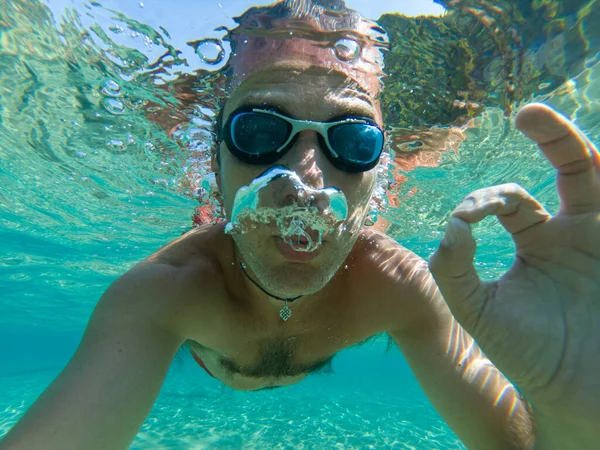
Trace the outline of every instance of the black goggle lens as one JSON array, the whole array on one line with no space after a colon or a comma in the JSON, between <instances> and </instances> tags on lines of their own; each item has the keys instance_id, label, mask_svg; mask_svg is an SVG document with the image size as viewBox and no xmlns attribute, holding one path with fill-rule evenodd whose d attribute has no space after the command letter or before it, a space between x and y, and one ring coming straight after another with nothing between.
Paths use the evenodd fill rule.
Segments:
<instances>
[{"instance_id":1,"label":"black goggle lens","mask_svg":"<svg viewBox=\"0 0 600 450\"><path fill-rule=\"evenodd\" d=\"M244 112L236 115L231 122L231 138L234 145L241 151L250 155L259 155L272 152L278 149L285 143L288 138L292 128L291 124L278 117L252 112Z\"/></svg>"},{"instance_id":2,"label":"black goggle lens","mask_svg":"<svg viewBox=\"0 0 600 450\"><path fill-rule=\"evenodd\" d=\"M348 163L360 165L368 165L379 159L383 145L383 134L380 129L373 125L367 124L350 123L337 125L329 130L329 140L336 153Z\"/></svg>"}]
</instances>

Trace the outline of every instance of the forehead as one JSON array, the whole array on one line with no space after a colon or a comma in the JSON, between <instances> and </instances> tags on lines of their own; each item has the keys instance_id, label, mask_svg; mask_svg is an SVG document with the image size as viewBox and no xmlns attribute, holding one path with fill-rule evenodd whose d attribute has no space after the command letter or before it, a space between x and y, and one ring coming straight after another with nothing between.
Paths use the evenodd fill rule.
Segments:
<instances>
[{"instance_id":1,"label":"forehead","mask_svg":"<svg viewBox=\"0 0 600 450\"><path fill-rule=\"evenodd\" d=\"M224 113L226 117L237 108L244 106L267 106L274 107L291 117L308 120L325 121L344 115L366 116L374 119L381 124L381 116L378 99L363 88L356 82L343 73L317 68L310 70L289 69L281 69L263 70L250 77L236 89L227 103Z\"/></svg>"}]
</instances>

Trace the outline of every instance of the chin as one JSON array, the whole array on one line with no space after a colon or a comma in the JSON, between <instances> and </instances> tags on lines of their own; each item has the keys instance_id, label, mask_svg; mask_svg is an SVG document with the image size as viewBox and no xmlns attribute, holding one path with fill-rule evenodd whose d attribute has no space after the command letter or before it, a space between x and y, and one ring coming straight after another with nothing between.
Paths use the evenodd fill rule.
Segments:
<instances>
[{"instance_id":1,"label":"chin","mask_svg":"<svg viewBox=\"0 0 600 450\"><path fill-rule=\"evenodd\" d=\"M240 247L241 254L249 267L258 279L263 288L275 295L285 298L289 298L314 294L324 288L331 280L337 272L343 261L334 257L330 248L323 248L319 256L306 263L289 261L282 257L277 250L257 252L253 251L246 252Z\"/></svg>"},{"instance_id":2,"label":"chin","mask_svg":"<svg viewBox=\"0 0 600 450\"><path fill-rule=\"evenodd\" d=\"M263 288L275 295L285 298L289 298L314 294L326 287L341 267L352 248L355 239L351 241L334 239L324 241L316 256L308 257L306 261L295 261L293 256L282 250L277 236L266 236L261 233L247 233L243 235L233 236L240 255L251 270Z\"/></svg>"}]
</instances>

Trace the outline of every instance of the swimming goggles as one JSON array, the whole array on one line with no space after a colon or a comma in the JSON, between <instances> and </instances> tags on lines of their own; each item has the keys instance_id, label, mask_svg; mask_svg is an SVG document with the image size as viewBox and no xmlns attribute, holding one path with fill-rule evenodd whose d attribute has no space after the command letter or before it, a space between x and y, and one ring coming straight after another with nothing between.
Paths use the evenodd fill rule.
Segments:
<instances>
[{"instance_id":1,"label":"swimming goggles","mask_svg":"<svg viewBox=\"0 0 600 450\"><path fill-rule=\"evenodd\" d=\"M272 164L285 155L293 145L299 132L305 130L312 130L317 132L322 149L329 160L335 167L345 172L356 173L367 171L376 166L381 155L384 143L384 133L371 118L349 117L329 122L320 122L294 119L272 110L248 107L235 110L229 117L222 130L222 137L232 154L247 164L264 165Z\"/></svg>"}]
</instances>

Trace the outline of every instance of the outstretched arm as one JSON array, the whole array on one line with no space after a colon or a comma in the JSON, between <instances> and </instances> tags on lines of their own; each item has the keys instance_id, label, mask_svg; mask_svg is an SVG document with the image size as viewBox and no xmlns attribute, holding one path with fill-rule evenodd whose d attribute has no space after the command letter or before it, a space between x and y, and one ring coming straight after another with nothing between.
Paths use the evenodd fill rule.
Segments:
<instances>
[{"instance_id":1,"label":"outstretched arm","mask_svg":"<svg viewBox=\"0 0 600 450\"><path fill-rule=\"evenodd\" d=\"M0 450L62 450L125 449L131 443L154 403L170 364L183 339L171 330L165 318L170 315L161 309L164 302L156 301L162 290L159 281L162 277L156 270L150 272L136 268L110 287L98 304L90 320L81 344L69 364L0 443Z\"/></svg>"},{"instance_id":2,"label":"outstretched arm","mask_svg":"<svg viewBox=\"0 0 600 450\"><path fill-rule=\"evenodd\" d=\"M498 449L532 450L534 443L534 423L527 404L516 389L486 357L472 338L454 318L441 295L425 261L388 238L374 235L368 238L376 243L378 249L385 249L379 262L387 281L378 284L381 290L377 294L388 299L384 314L387 318L387 331L401 349L425 393L437 411L469 449L493 450Z\"/></svg>"},{"instance_id":3,"label":"outstretched arm","mask_svg":"<svg viewBox=\"0 0 600 450\"><path fill-rule=\"evenodd\" d=\"M534 423L527 404L516 389L486 357L471 337L453 317L430 274L426 263L412 254L410 268L401 278L403 283L413 287L413 293L404 291L402 303L412 303L412 310L418 310L409 323L403 320L402 328L388 332L402 351L416 376L423 390L437 411L469 449L495 450L505 449L525 450L534 448Z\"/></svg>"}]
</instances>

